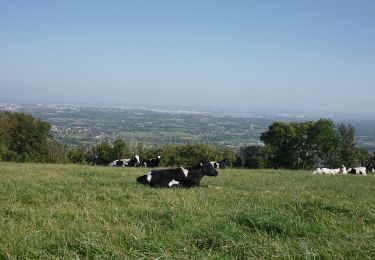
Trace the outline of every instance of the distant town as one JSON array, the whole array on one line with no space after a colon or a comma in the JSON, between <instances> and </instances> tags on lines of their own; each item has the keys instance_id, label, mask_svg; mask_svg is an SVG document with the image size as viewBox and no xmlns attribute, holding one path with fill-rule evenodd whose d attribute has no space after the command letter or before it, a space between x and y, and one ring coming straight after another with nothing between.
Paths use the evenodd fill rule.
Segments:
<instances>
[{"instance_id":1,"label":"distant town","mask_svg":"<svg viewBox=\"0 0 375 260\"><path fill-rule=\"evenodd\" d=\"M180 144L201 142L221 146L236 148L251 145L263 145L259 138L261 133L266 131L269 125L276 120L285 122L311 120L315 119L301 115L271 114L266 115L250 113L232 113L204 112L192 110L180 109L150 108L135 108L100 106L74 105L48 104L32 104L0 103L0 110L26 113L46 121L51 125L51 129L56 139L73 146L87 145L105 140L113 141L120 138L125 140L132 145L140 143L151 146L167 144ZM358 145L371 151L375 151L375 121L361 120L342 120L343 122L353 124L356 129L356 141Z\"/></svg>"}]
</instances>

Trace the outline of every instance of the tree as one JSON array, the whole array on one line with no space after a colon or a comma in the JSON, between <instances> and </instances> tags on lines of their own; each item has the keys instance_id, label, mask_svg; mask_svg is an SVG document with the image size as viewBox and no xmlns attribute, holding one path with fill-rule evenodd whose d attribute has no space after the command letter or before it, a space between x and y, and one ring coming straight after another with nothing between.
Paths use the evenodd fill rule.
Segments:
<instances>
[{"instance_id":1,"label":"tree","mask_svg":"<svg viewBox=\"0 0 375 260\"><path fill-rule=\"evenodd\" d=\"M314 168L317 164L321 163L327 166L337 166L340 162L338 151L338 147L340 140L334 125L333 121L326 119L321 119L316 122L312 121L285 123L279 122L272 123L267 132L261 134L261 139L269 148L269 157L270 161L269 166L277 168L306 169Z\"/></svg>"},{"instance_id":2,"label":"tree","mask_svg":"<svg viewBox=\"0 0 375 260\"><path fill-rule=\"evenodd\" d=\"M79 147L70 149L67 156L69 161L72 163L78 164L82 164L86 163L86 151L84 147L82 146Z\"/></svg>"},{"instance_id":3,"label":"tree","mask_svg":"<svg viewBox=\"0 0 375 260\"><path fill-rule=\"evenodd\" d=\"M290 123L294 129L295 134L293 140L291 140L292 145L291 146L293 150L291 153L293 159L292 168L297 169L305 169L310 168L314 166L316 157L316 153L314 150L314 144L310 135L310 129L315 126L313 121L305 121L307 122Z\"/></svg>"},{"instance_id":4,"label":"tree","mask_svg":"<svg viewBox=\"0 0 375 260\"><path fill-rule=\"evenodd\" d=\"M120 159L130 155L130 151L126 142L120 139L117 139L112 143L111 156L114 159Z\"/></svg>"},{"instance_id":5,"label":"tree","mask_svg":"<svg viewBox=\"0 0 375 260\"><path fill-rule=\"evenodd\" d=\"M270 146L259 146L251 145L253 146L242 147L238 150L237 155L236 165L241 167L244 168L268 168L270 164L270 157L271 153Z\"/></svg>"},{"instance_id":6,"label":"tree","mask_svg":"<svg viewBox=\"0 0 375 260\"><path fill-rule=\"evenodd\" d=\"M320 119L312 124L308 131L308 135L311 149L310 152L314 155L315 159L314 158L316 166L337 167L340 163L338 151L338 146L340 141L336 131L334 121L327 119Z\"/></svg>"},{"instance_id":7,"label":"tree","mask_svg":"<svg viewBox=\"0 0 375 260\"><path fill-rule=\"evenodd\" d=\"M340 124L337 127L338 132L340 140L339 152L342 160L342 163L346 165L354 165L356 162L358 151L356 151L355 144L354 140L355 130L354 126L350 125Z\"/></svg>"},{"instance_id":8,"label":"tree","mask_svg":"<svg viewBox=\"0 0 375 260\"><path fill-rule=\"evenodd\" d=\"M359 148L355 147L355 162L351 165L355 165L366 166L366 165L371 163L371 155L373 155L366 150L361 148ZM346 164L349 165L351 164Z\"/></svg>"},{"instance_id":9,"label":"tree","mask_svg":"<svg viewBox=\"0 0 375 260\"><path fill-rule=\"evenodd\" d=\"M48 140L48 154L46 160L46 162L51 163L64 163L68 162L68 157L67 159L68 154L67 150L67 146L62 144L57 141L53 139L49 139L51 140Z\"/></svg>"},{"instance_id":10,"label":"tree","mask_svg":"<svg viewBox=\"0 0 375 260\"><path fill-rule=\"evenodd\" d=\"M105 141L93 146L93 151L96 157L95 158L95 164L102 165L106 165L116 159L117 158L112 156L114 156L111 148L111 144L107 141Z\"/></svg>"},{"instance_id":11,"label":"tree","mask_svg":"<svg viewBox=\"0 0 375 260\"><path fill-rule=\"evenodd\" d=\"M176 166L177 164L177 152L175 146L171 145L166 145L161 148L161 154L160 152L161 158L161 165L166 166Z\"/></svg>"},{"instance_id":12,"label":"tree","mask_svg":"<svg viewBox=\"0 0 375 260\"><path fill-rule=\"evenodd\" d=\"M182 145L178 146L177 150L178 154L178 158L180 162L181 165L193 165L206 161L215 160L215 152L209 145L205 144L195 143L197 144L190 144Z\"/></svg>"},{"instance_id":13,"label":"tree","mask_svg":"<svg viewBox=\"0 0 375 260\"><path fill-rule=\"evenodd\" d=\"M1 123L0 128L0 141L2 144L2 159L12 161L25 162L29 161L40 162L45 162L48 155L49 146L49 140L51 140L50 130L50 126L48 123L38 119L33 118L32 116L21 113L0 112L0 119Z\"/></svg>"},{"instance_id":14,"label":"tree","mask_svg":"<svg viewBox=\"0 0 375 260\"><path fill-rule=\"evenodd\" d=\"M273 152L272 167L279 168L293 168L294 160L294 140L296 133L294 128L292 124L285 123L279 122L274 122L269 128L267 132L261 134L260 138L266 145L270 146Z\"/></svg>"}]
</instances>

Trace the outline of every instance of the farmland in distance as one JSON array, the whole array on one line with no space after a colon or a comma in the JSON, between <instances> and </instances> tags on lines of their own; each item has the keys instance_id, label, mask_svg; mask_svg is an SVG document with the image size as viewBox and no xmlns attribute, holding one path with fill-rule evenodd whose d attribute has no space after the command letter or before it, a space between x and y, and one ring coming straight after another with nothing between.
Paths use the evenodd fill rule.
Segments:
<instances>
[{"instance_id":1,"label":"farmland in distance","mask_svg":"<svg viewBox=\"0 0 375 260\"><path fill-rule=\"evenodd\" d=\"M82 145L87 145L105 140L113 141L118 138L125 139L131 146L140 143L153 146L168 144L205 143L236 148L243 146L263 144L259 139L262 132L265 132L270 124L275 121L289 122L294 121L317 120L318 116L283 114L229 113L223 112L202 112L189 110L173 109L130 108L102 106L65 105L52 104L48 105L40 104L10 104L0 103L0 110L17 111L27 113L50 123L55 138L66 144L75 146ZM375 152L375 120L361 119L332 119L337 123L353 124L356 129L356 144L361 147Z\"/></svg>"}]
</instances>

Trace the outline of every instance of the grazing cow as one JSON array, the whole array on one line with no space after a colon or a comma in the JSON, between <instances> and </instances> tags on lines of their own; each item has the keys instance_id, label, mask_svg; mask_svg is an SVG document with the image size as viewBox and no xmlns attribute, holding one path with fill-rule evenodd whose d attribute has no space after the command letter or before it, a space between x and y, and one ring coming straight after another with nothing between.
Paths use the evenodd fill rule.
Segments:
<instances>
[{"instance_id":1,"label":"grazing cow","mask_svg":"<svg viewBox=\"0 0 375 260\"><path fill-rule=\"evenodd\" d=\"M348 169L348 173L352 174L361 175L367 175L366 171L366 167L356 167L354 168L350 168Z\"/></svg>"},{"instance_id":2,"label":"grazing cow","mask_svg":"<svg viewBox=\"0 0 375 260\"><path fill-rule=\"evenodd\" d=\"M145 161L143 161L142 165L146 167L153 168L159 166L161 160L161 156L157 156L157 157L149 159Z\"/></svg>"},{"instance_id":3,"label":"grazing cow","mask_svg":"<svg viewBox=\"0 0 375 260\"><path fill-rule=\"evenodd\" d=\"M342 165L340 167L335 169L325 168L318 168L312 173L315 174L325 174L330 175L343 174L347 174L346 166Z\"/></svg>"},{"instance_id":4,"label":"grazing cow","mask_svg":"<svg viewBox=\"0 0 375 260\"><path fill-rule=\"evenodd\" d=\"M201 179L205 176L217 176L218 173L209 162L201 163L196 166L185 168L182 167L178 168L168 169L154 170L145 175L141 176L137 178L137 182L141 184L148 185L152 187L164 187L168 188L177 186L184 187L192 187L199 186Z\"/></svg>"},{"instance_id":5,"label":"grazing cow","mask_svg":"<svg viewBox=\"0 0 375 260\"><path fill-rule=\"evenodd\" d=\"M224 158L224 159L218 162L216 161L212 161L210 162L215 169L224 169L230 166L231 165L229 160L226 158Z\"/></svg>"}]
</instances>

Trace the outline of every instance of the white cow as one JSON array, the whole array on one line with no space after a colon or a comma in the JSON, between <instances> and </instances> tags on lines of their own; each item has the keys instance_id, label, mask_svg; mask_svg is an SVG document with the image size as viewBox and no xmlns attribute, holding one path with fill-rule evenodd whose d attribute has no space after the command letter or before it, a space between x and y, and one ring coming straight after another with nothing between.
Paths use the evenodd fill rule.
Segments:
<instances>
[{"instance_id":1,"label":"white cow","mask_svg":"<svg viewBox=\"0 0 375 260\"><path fill-rule=\"evenodd\" d=\"M312 173L315 174L323 174L330 175L343 174L347 174L346 167L343 165L339 166L341 167L335 169L325 168L318 168Z\"/></svg>"}]
</instances>

